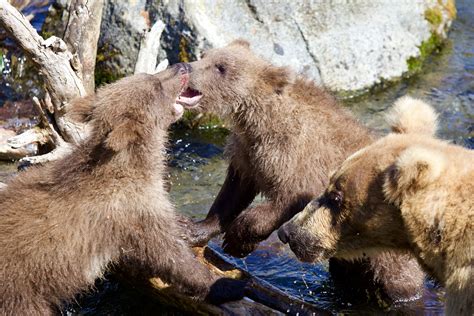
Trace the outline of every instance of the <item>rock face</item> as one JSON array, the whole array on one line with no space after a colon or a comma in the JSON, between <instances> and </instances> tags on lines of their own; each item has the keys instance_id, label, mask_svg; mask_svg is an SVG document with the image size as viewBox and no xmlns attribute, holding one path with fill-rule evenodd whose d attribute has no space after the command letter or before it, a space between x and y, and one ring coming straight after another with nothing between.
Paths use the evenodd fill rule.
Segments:
<instances>
[{"instance_id":1,"label":"rock face","mask_svg":"<svg viewBox=\"0 0 474 316\"><path fill-rule=\"evenodd\" d=\"M455 16L454 0L426 0L394 1L390 0L368 1L310 1L306 0L288 1L242 0L176 0L160 1L130 0L121 2L120 9L116 1L109 0L105 12L100 43L109 45L121 55L120 67L126 74L134 71L131 65L136 58L140 36L135 36L140 29L159 19L163 20L167 25L161 44L171 63L196 58L204 48L223 46L236 38L243 38L250 41L255 51L279 65L288 65L300 72L308 75L333 91L346 92L363 91L380 82L395 80L410 71L410 62L423 57L430 51L422 46L436 39L436 43L445 38L450 25Z\"/></svg>"}]
</instances>

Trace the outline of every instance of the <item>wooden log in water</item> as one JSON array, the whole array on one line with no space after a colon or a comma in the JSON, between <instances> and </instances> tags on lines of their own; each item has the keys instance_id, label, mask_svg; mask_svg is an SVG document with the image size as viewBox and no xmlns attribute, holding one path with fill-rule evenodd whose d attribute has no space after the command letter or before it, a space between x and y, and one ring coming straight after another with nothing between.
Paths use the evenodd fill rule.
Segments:
<instances>
[{"instance_id":1,"label":"wooden log in water","mask_svg":"<svg viewBox=\"0 0 474 316\"><path fill-rule=\"evenodd\" d=\"M213 305L203 302L198 302L188 297L177 292L172 285L167 284L158 278L152 278L145 284L140 284L140 289L163 304L175 307L181 310L204 315L281 315L285 314L296 315L331 315L329 312L290 296L273 286L262 280L257 278L225 261L223 257L213 250L207 247L203 248L199 247L194 249L198 259L206 265L211 270L219 275L235 279L245 280L249 281L247 297L241 300L222 304L218 306ZM119 277L127 282L137 283L126 278L125 274L120 273Z\"/></svg>"}]
</instances>

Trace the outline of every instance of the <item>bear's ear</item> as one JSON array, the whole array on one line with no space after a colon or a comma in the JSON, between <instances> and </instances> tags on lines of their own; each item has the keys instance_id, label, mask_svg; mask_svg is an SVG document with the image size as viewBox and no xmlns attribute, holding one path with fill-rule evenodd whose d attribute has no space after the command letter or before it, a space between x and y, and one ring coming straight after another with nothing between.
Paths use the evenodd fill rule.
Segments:
<instances>
[{"instance_id":1,"label":"bear's ear","mask_svg":"<svg viewBox=\"0 0 474 316\"><path fill-rule=\"evenodd\" d=\"M243 39L237 39L233 41L229 44L232 45L236 45L241 46L248 49L250 48L250 43L247 41Z\"/></svg>"},{"instance_id":2,"label":"bear's ear","mask_svg":"<svg viewBox=\"0 0 474 316\"><path fill-rule=\"evenodd\" d=\"M445 159L443 153L422 147L417 146L413 146L404 150L389 169L387 173L384 185L384 192L388 200L397 204L401 203L401 198L407 194L413 193L438 180L445 167Z\"/></svg>"},{"instance_id":3,"label":"bear's ear","mask_svg":"<svg viewBox=\"0 0 474 316\"><path fill-rule=\"evenodd\" d=\"M76 122L83 123L88 123L91 119L93 109L93 105L95 97L94 94L92 94L85 97L75 99L67 105L66 116L70 119Z\"/></svg>"},{"instance_id":4,"label":"bear's ear","mask_svg":"<svg viewBox=\"0 0 474 316\"><path fill-rule=\"evenodd\" d=\"M113 128L108 134L106 138L105 145L112 150L116 152L123 150L137 142L143 137L143 131L140 130L139 125L131 120L125 120L125 121L113 127Z\"/></svg>"},{"instance_id":5,"label":"bear's ear","mask_svg":"<svg viewBox=\"0 0 474 316\"><path fill-rule=\"evenodd\" d=\"M290 83L291 79L291 72L287 67L282 67L268 66L263 70L262 78L266 84L271 86L276 93L281 93L284 87Z\"/></svg>"},{"instance_id":6,"label":"bear's ear","mask_svg":"<svg viewBox=\"0 0 474 316\"><path fill-rule=\"evenodd\" d=\"M398 99L386 115L386 122L390 125L393 132L402 134L403 133L415 133L433 136L435 135L437 127L437 114L431 106L420 100L406 96Z\"/></svg>"}]
</instances>

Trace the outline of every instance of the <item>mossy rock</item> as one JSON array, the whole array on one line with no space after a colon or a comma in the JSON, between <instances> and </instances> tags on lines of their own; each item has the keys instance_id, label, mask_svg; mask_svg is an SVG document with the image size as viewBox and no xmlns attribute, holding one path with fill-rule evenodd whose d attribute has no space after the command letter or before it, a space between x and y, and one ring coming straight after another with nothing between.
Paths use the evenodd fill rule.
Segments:
<instances>
[{"instance_id":1,"label":"mossy rock","mask_svg":"<svg viewBox=\"0 0 474 316\"><path fill-rule=\"evenodd\" d=\"M440 36L433 32L431 36L428 40L422 42L419 48L421 55L412 57L407 60L408 72L405 76L410 76L417 73L421 70L425 60L430 55L435 52L440 50L444 44L444 40Z\"/></svg>"},{"instance_id":2,"label":"mossy rock","mask_svg":"<svg viewBox=\"0 0 474 316\"><path fill-rule=\"evenodd\" d=\"M427 57L432 54L438 52L443 46L446 40L446 33L451 22L456 16L455 0L449 0L444 4L442 0L438 0L436 5L427 9L424 13L424 17L431 27L431 35L427 40L423 41L419 47L419 55L411 57L407 60L408 71L403 77L408 77L420 72Z\"/></svg>"},{"instance_id":3,"label":"mossy rock","mask_svg":"<svg viewBox=\"0 0 474 316\"><path fill-rule=\"evenodd\" d=\"M99 87L102 85L111 83L116 81L124 77L126 75L119 69L114 69L107 64L107 61L118 55L120 53L112 47L106 43L98 48L96 58L95 75L94 73L95 82L95 86Z\"/></svg>"}]
</instances>

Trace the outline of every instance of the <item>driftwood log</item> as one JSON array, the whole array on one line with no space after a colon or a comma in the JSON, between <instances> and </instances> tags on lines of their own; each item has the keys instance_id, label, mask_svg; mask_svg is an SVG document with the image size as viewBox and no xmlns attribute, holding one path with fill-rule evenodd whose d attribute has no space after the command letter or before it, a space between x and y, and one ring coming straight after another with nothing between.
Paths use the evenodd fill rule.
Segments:
<instances>
[{"instance_id":1,"label":"driftwood log","mask_svg":"<svg viewBox=\"0 0 474 316\"><path fill-rule=\"evenodd\" d=\"M39 125L28 131L0 143L0 160L16 160L22 158L19 162L30 164L42 163L57 159L69 152L71 144L75 144L87 137L88 133L86 126L70 120L66 117L67 104L74 99L94 92L94 74L97 50L97 44L100 33L101 18L105 0L69 0L62 19L67 21L62 39L54 36L45 40L36 31L25 17L6 0L0 0L0 24L36 66L45 84L45 100L34 100L41 120ZM156 73L166 68L169 63L166 59L157 65L157 57L159 53L161 35L165 26L162 21L157 21L149 30L145 30L141 44L137 62L134 72ZM30 156L31 152L24 149L29 144L49 145L54 149L49 153L39 156Z\"/></svg>"},{"instance_id":2,"label":"driftwood log","mask_svg":"<svg viewBox=\"0 0 474 316\"><path fill-rule=\"evenodd\" d=\"M69 22L66 27L65 36L68 41L68 45L60 38L53 36L45 40L36 31L22 14L5 0L0 0L0 25L17 44L29 59L33 61L44 82L45 99L36 102L41 117L47 117L55 124L44 124L44 121L32 130L8 140L7 145L16 149L23 147L31 143L43 144L48 141L55 149L51 152L42 156L23 158L28 163L40 163L56 159L69 150L70 144L75 144L88 135L86 126L67 119L66 115L66 106L75 98L85 96L87 92L86 86L92 93L93 89L93 74L94 68L91 63L95 64L96 44L99 33L101 14L104 0L71 1L69 8ZM96 43L82 45L87 41ZM74 51L69 51L68 46Z\"/></svg>"},{"instance_id":3,"label":"driftwood log","mask_svg":"<svg viewBox=\"0 0 474 316\"><path fill-rule=\"evenodd\" d=\"M0 160L10 160L20 159L25 156L29 154L33 154L36 150L30 150L25 147L19 148L15 148L8 145L6 143L8 140L16 135L13 131L1 128L0 129Z\"/></svg>"},{"instance_id":4,"label":"driftwood log","mask_svg":"<svg viewBox=\"0 0 474 316\"><path fill-rule=\"evenodd\" d=\"M184 295L177 293L172 285L167 284L158 278L143 281L131 280L127 276L128 274L124 271L119 271L117 274L121 280L133 285L151 297L158 300L163 304L173 306L182 310L197 314L208 315L310 315L331 315L329 312L290 296L264 281L253 276L229 263L218 253L212 249L207 247L197 247L192 249L194 250L198 259L206 265L212 271L225 277L249 281L248 289L246 294L246 298L238 301L226 303L217 306L195 301Z\"/></svg>"},{"instance_id":5,"label":"driftwood log","mask_svg":"<svg viewBox=\"0 0 474 316\"><path fill-rule=\"evenodd\" d=\"M105 0L71 0L65 12L68 23L67 23L63 38L69 50L73 56L72 64L82 81L86 94L94 93L95 87L95 81L94 77L98 42L100 31L100 27Z\"/></svg>"}]
</instances>

